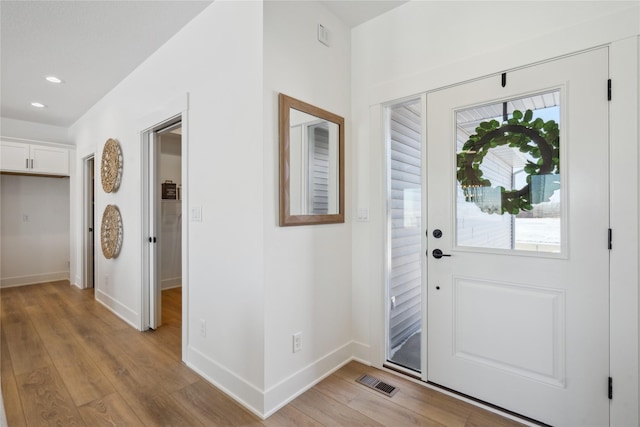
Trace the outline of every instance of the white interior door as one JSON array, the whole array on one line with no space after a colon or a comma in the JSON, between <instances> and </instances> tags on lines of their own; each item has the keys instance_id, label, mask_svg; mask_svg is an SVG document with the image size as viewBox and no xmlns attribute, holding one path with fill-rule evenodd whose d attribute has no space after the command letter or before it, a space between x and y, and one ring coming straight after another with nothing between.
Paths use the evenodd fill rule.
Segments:
<instances>
[{"instance_id":1,"label":"white interior door","mask_svg":"<svg viewBox=\"0 0 640 427\"><path fill-rule=\"evenodd\" d=\"M427 95L428 279L428 336L427 379L433 382L545 423L568 426L609 424L608 378L609 372L609 263L608 104L607 100L608 52L605 48L549 62L435 92ZM559 157L554 135L559 137ZM445 256L433 256L437 249Z\"/></svg>"}]
</instances>

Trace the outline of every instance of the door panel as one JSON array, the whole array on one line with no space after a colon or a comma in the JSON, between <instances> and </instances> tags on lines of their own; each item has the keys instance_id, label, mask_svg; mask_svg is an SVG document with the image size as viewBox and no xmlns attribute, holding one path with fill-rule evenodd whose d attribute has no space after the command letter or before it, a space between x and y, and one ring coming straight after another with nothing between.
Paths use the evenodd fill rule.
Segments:
<instances>
[{"instance_id":1,"label":"door panel","mask_svg":"<svg viewBox=\"0 0 640 427\"><path fill-rule=\"evenodd\" d=\"M608 425L609 403L607 394L609 317L608 304L609 293L607 232L608 226L608 109L605 86L608 76L608 50L600 49L508 73L504 88L499 75L428 94L427 99L427 211L429 229L442 229L442 238L428 237L427 281L428 331L427 379L433 382L551 425ZM530 128L553 130L544 105L525 106L526 102L542 98L551 95L558 127L559 151L540 161L534 140L523 150L534 154L515 161L507 140L520 131L503 132L510 119L523 123L526 110L531 109ZM483 174L459 173L466 155L476 159L481 149ZM465 132L459 118L468 112L485 110L477 126ZM483 144L465 145L465 139L496 131ZM508 169L489 178L492 162ZM489 107L497 105L507 107L497 115ZM431 253L437 248L446 256L436 258ZM555 162L557 168L547 168L544 163Z\"/></svg>"}]
</instances>

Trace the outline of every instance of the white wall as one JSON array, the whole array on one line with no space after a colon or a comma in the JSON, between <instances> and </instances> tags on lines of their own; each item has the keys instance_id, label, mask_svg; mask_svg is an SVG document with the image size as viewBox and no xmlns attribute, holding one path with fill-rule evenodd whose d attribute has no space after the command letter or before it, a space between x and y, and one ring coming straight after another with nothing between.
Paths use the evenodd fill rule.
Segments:
<instances>
[{"instance_id":1,"label":"white wall","mask_svg":"<svg viewBox=\"0 0 640 427\"><path fill-rule=\"evenodd\" d=\"M264 170L263 175L264 215L265 341L265 413L271 413L284 402L351 357L351 247L350 182L347 165L345 224L286 227L278 227L278 93L283 93L345 117L346 129L346 164L350 165L351 153L350 126L350 30L322 5L314 2L283 2L269 1L264 3ZM330 33L330 47L317 42L317 24L323 24ZM302 350L294 354L292 350L292 334L302 331Z\"/></svg>"},{"instance_id":2,"label":"white wall","mask_svg":"<svg viewBox=\"0 0 640 427\"><path fill-rule=\"evenodd\" d=\"M351 165L353 180L353 208L371 207L371 222L353 223L353 336L356 356L380 366L384 359L384 277L383 264L385 207L384 180L384 145L381 128L382 104L420 93L604 44L635 37L640 32L638 2L421 2L415 0L354 29L352 33L352 79L353 161ZM612 252L612 257L623 257L625 261L611 261L617 265L628 263L631 274L611 283L614 301L635 301L632 307L612 307L612 327L620 325L612 337L612 361L623 360L614 370L629 373L616 376L616 388L620 392L612 405L612 425L638 425L637 289L638 267L637 198L633 196L625 202L623 197L612 199L612 210L627 211L616 223L622 234L618 236L628 253ZM637 83L625 84L630 79L628 70L637 70L637 53L632 49L618 50L611 71L617 98L633 110L623 112L619 102L612 102L612 125L616 123L623 138L612 141L615 151L637 153ZM612 185L620 184L633 194L638 192L637 155L632 169L635 179L614 181ZM625 123L613 116L622 112L635 118ZM634 355L622 357L625 342Z\"/></svg>"},{"instance_id":3,"label":"white wall","mask_svg":"<svg viewBox=\"0 0 640 427\"><path fill-rule=\"evenodd\" d=\"M69 178L42 177L11 175L0 175L0 285L4 287L38 283L69 278L69 211L70 201Z\"/></svg>"},{"instance_id":4,"label":"white wall","mask_svg":"<svg viewBox=\"0 0 640 427\"><path fill-rule=\"evenodd\" d=\"M202 221L187 223L188 283L182 284L190 316L182 320L188 328L185 359L189 365L250 407L261 411L264 380L263 242L262 159L262 2L218 2L213 3L118 85L70 128L71 134L77 145L77 166L86 155L96 152L98 165L103 145L108 138L116 138L121 144L124 160L122 183L117 193L105 194L98 183L96 195L96 215L99 221L106 204L116 204L122 213L124 230L122 249L119 258L107 260L98 252L96 259L96 297L137 328L141 327L142 227L141 133L149 124L150 117L157 117L158 122L169 117L157 116L177 99L188 99L187 123L183 123L184 133L183 148L188 168L185 172L188 184L183 190L183 203L202 207ZM76 237L72 277L80 278L81 241ZM74 215L81 219L81 200L76 198ZM206 337L200 334L200 321L206 322Z\"/></svg>"},{"instance_id":5,"label":"white wall","mask_svg":"<svg viewBox=\"0 0 640 427\"><path fill-rule=\"evenodd\" d=\"M21 139L25 139L35 141L42 141L66 144L72 144L72 140L68 133L68 129L62 127L2 117L0 120L0 132L3 136Z\"/></svg>"}]
</instances>

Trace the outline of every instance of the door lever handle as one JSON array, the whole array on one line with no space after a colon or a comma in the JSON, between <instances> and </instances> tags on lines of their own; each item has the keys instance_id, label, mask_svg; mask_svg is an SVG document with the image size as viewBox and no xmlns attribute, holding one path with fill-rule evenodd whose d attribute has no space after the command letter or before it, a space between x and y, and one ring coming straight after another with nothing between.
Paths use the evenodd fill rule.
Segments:
<instances>
[{"instance_id":1,"label":"door lever handle","mask_svg":"<svg viewBox=\"0 0 640 427\"><path fill-rule=\"evenodd\" d=\"M448 254L444 254L440 249L434 249L432 252L433 257L437 259L439 259L443 257L449 257L452 255Z\"/></svg>"}]
</instances>

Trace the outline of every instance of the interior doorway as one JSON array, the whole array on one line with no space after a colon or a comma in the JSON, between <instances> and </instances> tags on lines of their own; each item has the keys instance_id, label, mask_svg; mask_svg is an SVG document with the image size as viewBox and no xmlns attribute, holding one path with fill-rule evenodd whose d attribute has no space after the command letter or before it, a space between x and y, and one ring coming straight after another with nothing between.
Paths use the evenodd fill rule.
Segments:
<instances>
[{"instance_id":1,"label":"interior doorway","mask_svg":"<svg viewBox=\"0 0 640 427\"><path fill-rule=\"evenodd\" d=\"M142 330L153 330L162 335L162 342L180 358L183 344L182 335L183 302L185 295L182 288L185 284L183 270L184 261L183 238L186 233L186 225L183 219L183 196L182 188L184 173L182 118L177 116L160 123L143 132L143 227L145 240L143 280L143 321Z\"/></svg>"},{"instance_id":2,"label":"interior doorway","mask_svg":"<svg viewBox=\"0 0 640 427\"><path fill-rule=\"evenodd\" d=\"M147 181L146 214L148 222L148 328L156 329L162 325L163 291L182 287L182 234L183 230L182 209L182 127L181 119L172 119L155 127L147 133L146 144L146 177Z\"/></svg>"},{"instance_id":3,"label":"interior doorway","mask_svg":"<svg viewBox=\"0 0 640 427\"><path fill-rule=\"evenodd\" d=\"M159 319L156 323L156 327L168 323L173 320L176 313L172 313L178 299L181 299L182 277L182 183L181 179L182 143L182 128L180 122L163 129L156 131L156 157L157 170L155 188L159 193L156 199L156 210L157 226L156 226L158 274L157 298Z\"/></svg>"},{"instance_id":4,"label":"interior doorway","mask_svg":"<svg viewBox=\"0 0 640 427\"><path fill-rule=\"evenodd\" d=\"M84 247L83 256L84 270L84 288L94 288L95 280L95 186L95 157L92 155L84 159L83 181L84 195L83 194L84 218L83 237Z\"/></svg>"}]
</instances>

